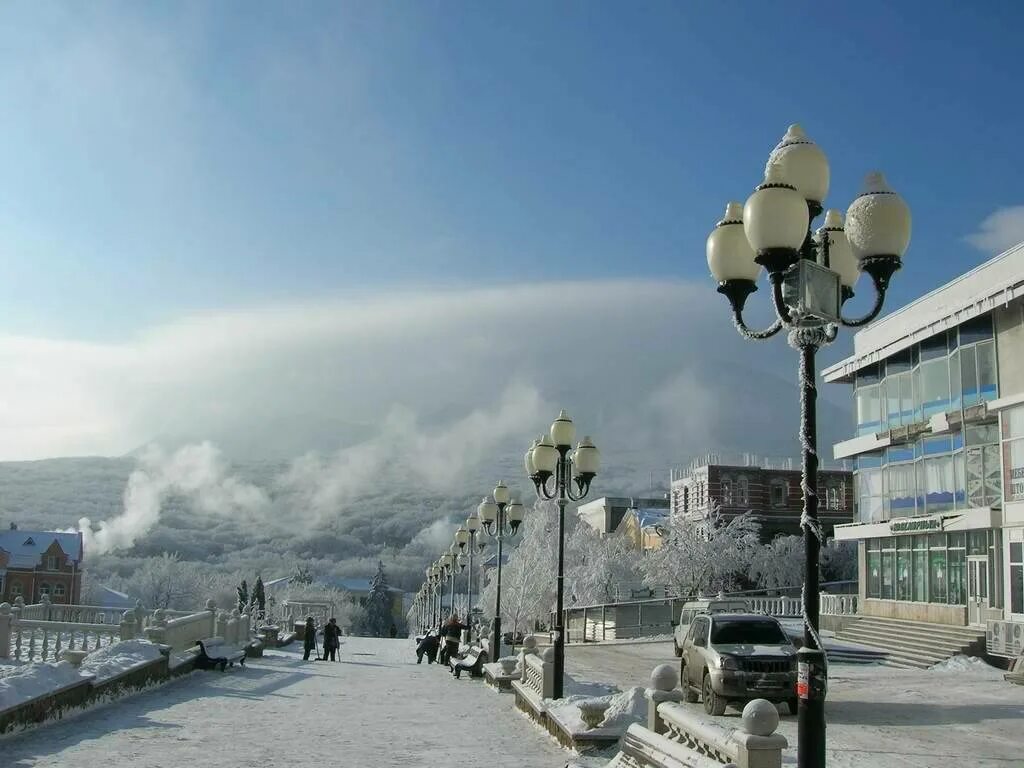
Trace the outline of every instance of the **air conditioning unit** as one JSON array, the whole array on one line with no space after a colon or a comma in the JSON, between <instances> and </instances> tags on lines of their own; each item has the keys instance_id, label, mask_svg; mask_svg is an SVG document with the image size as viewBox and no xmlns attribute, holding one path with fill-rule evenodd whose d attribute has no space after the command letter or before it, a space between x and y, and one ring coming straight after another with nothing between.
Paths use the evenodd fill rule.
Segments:
<instances>
[{"instance_id":1,"label":"air conditioning unit","mask_svg":"<svg viewBox=\"0 0 1024 768\"><path fill-rule=\"evenodd\" d=\"M987 649L990 654L1013 658L1024 655L1024 622L1019 622L996 620L987 621L986 640Z\"/></svg>"}]
</instances>

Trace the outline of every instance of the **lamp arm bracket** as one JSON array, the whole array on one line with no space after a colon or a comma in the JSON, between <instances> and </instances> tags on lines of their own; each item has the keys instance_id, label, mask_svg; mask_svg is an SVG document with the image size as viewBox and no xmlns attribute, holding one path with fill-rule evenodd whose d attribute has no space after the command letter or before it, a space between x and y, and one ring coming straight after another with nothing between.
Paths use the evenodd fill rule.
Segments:
<instances>
[{"instance_id":1,"label":"lamp arm bracket","mask_svg":"<svg viewBox=\"0 0 1024 768\"><path fill-rule=\"evenodd\" d=\"M780 271L770 273L769 277L772 284L772 298L774 307L779 321L784 325L793 325L793 319L783 297L782 286L785 273Z\"/></svg>"},{"instance_id":2,"label":"lamp arm bracket","mask_svg":"<svg viewBox=\"0 0 1024 768\"><path fill-rule=\"evenodd\" d=\"M858 327L866 325L875 319L880 313L883 306L887 288L887 284L882 284L879 279L873 278L873 283L875 290L875 301L873 306L869 312L861 317L850 319L840 316L840 322L847 327Z\"/></svg>"},{"instance_id":3,"label":"lamp arm bracket","mask_svg":"<svg viewBox=\"0 0 1024 768\"><path fill-rule=\"evenodd\" d=\"M777 318L771 325L764 329L760 330L754 330L749 328L743 319L741 310L733 309L733 320L737 331L740 335L749 340L764 340L770 338L775 335L782 329L783 325L781 320Z\"/></svg>"}]
</instances>

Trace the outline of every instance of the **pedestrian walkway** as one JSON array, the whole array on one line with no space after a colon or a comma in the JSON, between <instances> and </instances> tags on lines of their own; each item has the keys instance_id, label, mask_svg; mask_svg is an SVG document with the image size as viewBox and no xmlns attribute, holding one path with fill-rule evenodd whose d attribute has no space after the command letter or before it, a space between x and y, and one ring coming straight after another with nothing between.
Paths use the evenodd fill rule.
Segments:
<instances>
[{"instance_id":1,"label":"pedestrian walkway","mask_svg":"<svg viewBox=\"0 0 1024 768\"><path fill-rule=\"evenodd\" d=\"M455 680L438 666L416 665L412 640L346 638L339 663L301 661L301 653L278 651L248 662L246 668L220 673L199 672L165 686L0 742L3 768L55 766L102 766L106 768L254 768L258 766L426 766L484 762L494 768L563 768L570 757L545 734L516 712L511 695L497 695L477 680Z\"/></svg>"}]
</instances>

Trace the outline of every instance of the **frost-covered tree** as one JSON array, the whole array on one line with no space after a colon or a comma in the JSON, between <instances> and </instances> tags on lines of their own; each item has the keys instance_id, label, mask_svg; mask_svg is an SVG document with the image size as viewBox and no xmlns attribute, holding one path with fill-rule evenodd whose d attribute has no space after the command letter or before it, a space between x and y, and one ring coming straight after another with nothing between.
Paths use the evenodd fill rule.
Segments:
<instances>
[{"instance_id":1,"label":"frost-covered tree","mask_svg":"<svg viewBox=\"0 0 1024 768\"><path fill-rule=\"evenodd\" d=\"M294 569L293 573L291 577L291 582L300 585L310 585L314 582L309 567L301 564L297 564Z\"/></svg>"},{"instance_id":2,"label":"frost-covered tree","mask_svg":"<svg viewBox=\"0 0 1024 768\"><path fill-rule=\"evenodd\" d=\"M806 559L803 538L795 535L785 536L780 535L767 544L763 544L756 548L752 554L749 572L750 578L763 588L771 590L802 585L804 580L804 571Z\"/></svg>"},{"instance_id":3,"label":"frost-covered tree","mask_svg":"<svg viewBox=\"0 0 1024 768\"><path fill-rule=\"evenodd\" d=\"M261 576L258 575L254 586L253 597L253 601L261 615L265 612L266 606L266 599L265 588Z\"/></svg>"},{"instance_id":4,"label":"frost-covered tree","mask_svg":"<svg viewBox=\"0 0 1024 768\"><path fill-rule=\"evenodd\" d=\"M856 542L830 539L821 550L821 564L823 580L828 581L849 581L858 579L858 547Z\"/></svg>"},{"instance_id":5,"label":"frost-covered tree","mask_svg":"<svg viewBox=\"0 0 1024 768\"><path fill-rule=\"evenodd\" d=\"M715 504L703 520L688 520L682 515L671 516L666 522L666 528L662 546L641 559L641 569L646 583L652 586L667 585L679 595L711 593L734 588L740 575L748 570L753 556L759 546L759 525L749 512L726 522Z\"/></svg>"},{"instance_id":6,"label":"frost-covered tree","mask_svg":"<svg viewBox=\"0 0 1024 768\"><path fill-rule=\"evenodd\" d=\"M566 542L566 606L598 604L612 602L618 598L618 586L634 581L638 573L640 554L624 536L616 534L602 535L573 516L573 525Z\"/></svg>"},{"instance_id":7,"label":"frost-covered tree","mask_svg":"<svg viewBox=\"0 0 1024 768\"><path fill-rule=\"evenodd\" d=\"M364 633L376 637L387 637L394 620L391 609L391 596L383 564L379 560L377 571L371 581L370 590L365 607L366 614L364 622Z\"/></svg>"},{"instance_id":8,"label":"frost-covered tree","mask_svg":"<svg viewBox=\"0 0 1024 768\"><path fill-rule=\"evenodd\" d=\"M249 601L249 595L247 582L244 578L237 588L237 608L240 613L244 613L248 607Z\"/></svg>"},{"instance_id":9,"label":"frost-covered tree","mask_svg":"<svg viewBox=\"0 0 1024 768\"><path fill-rule=\"evenodd\" d=\"M205 603L206 579L190 564L183 563L177 554L165 553L163 555L145 560L135 571L129 580L124 583L125 589L131 589L130 594L137 596L147 608L177 609L181 610L198 609Z\"/></svg>"}]
</instances>

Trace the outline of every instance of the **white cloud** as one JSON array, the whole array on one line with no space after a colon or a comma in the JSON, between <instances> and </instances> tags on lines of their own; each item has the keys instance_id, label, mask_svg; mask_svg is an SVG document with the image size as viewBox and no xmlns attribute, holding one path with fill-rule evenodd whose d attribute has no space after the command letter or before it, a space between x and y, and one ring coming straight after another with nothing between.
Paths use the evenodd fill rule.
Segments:
<instances>
[{"instance_id":1,"label":"white cloud","mask_svg":"<svg viewBox=\"0 0 1024 768\"><path fill-rule=\"evenodd\" d=\"M967 242L980 250L992 253L1000 253L1024 241L1024 204L999 208L982 221L978 231L966 237Z\"/></svg>"},{"instance_id":2,"label":"white cloud","mask_svg":"<svg viewBox=\"0 0 1024 768\"><path fill-rule=\"evenodd\" d=\"M776 451L794 441L796 410L791 353L778 351L784 340L754 345L735 336L724 301L708 288L683 282L623 281L519 284L496 288L394 293L314 305L279 306L191 315L112 344L0 336L0 460L88 454L119 455L155 440L170 448L209 440L231 458L297 459L280 483L289 493L300 489L311 509L328 509L354 496L386 467L412 487L451 488L467 469L514 459L562 406L570 409L584 432L593 434L612 468L628 456L656 473L693 452L721 447Z\"/></svg>"}]
</instances>

